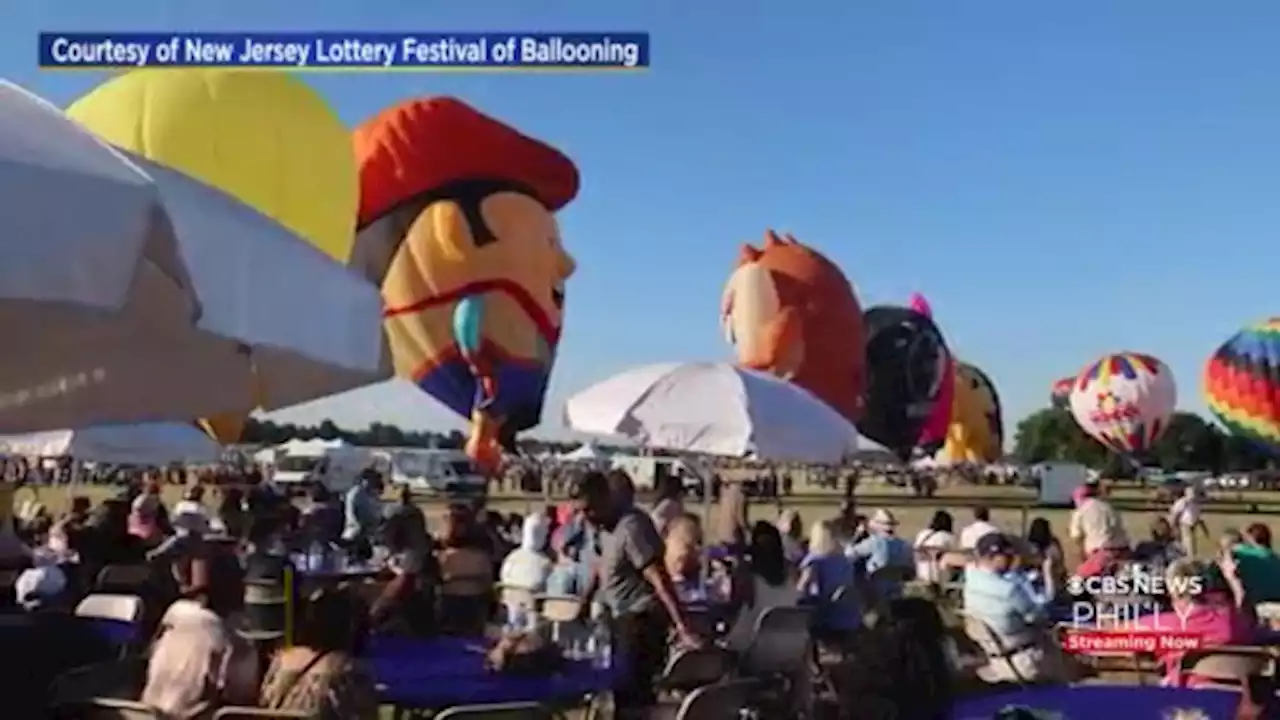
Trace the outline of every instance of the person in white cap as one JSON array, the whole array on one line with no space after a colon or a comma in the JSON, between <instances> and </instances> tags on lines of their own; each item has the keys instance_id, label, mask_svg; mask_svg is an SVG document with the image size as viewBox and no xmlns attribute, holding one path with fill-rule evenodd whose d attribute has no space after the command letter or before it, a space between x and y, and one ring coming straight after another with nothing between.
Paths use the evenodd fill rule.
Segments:
<instances>
[{"instance_id":1,"label":"person in white cap","mask_svg":"<svg viewBox=\"0 0 1280 720\"><path fill-rule=\"evenodd\" d=\"M25 610L32 611L47 608L60 603L67 588L67 577L60 568L52 564L33 567L23 571L14 582L15 601Z\"/></svg>"},{"instance_id":2,"label":"person in white cap","mask_svg":"<svg viewBox=\"0 0 1280 720\"><path fill-rule=\"evenodd\" d=\"M1190 557L1195 557L1197 549L1197 531L1208 539L1209 533L1206 525L1201 516L1201 510L1198 489L1195 485L1188 485L1181 496L1171 507L1168 514L1170 523L1178 532L1183 552Z\"/></svg>"},{"instance_id":3,"label":"person in white cap","mask_svg":"<svg viewBox=\"0 0 1280 720\"><path fill-rule=\"evenodd\" d=\"M898 521L888 509L876 509L868 522L870 533L868 537L846 549L846 554L856 565L861 564L867 576L872 578L874 587L880 598L893 599L901 596L903 584L915 575L914 552L910 544L896 535ZM883 572L897 570L901 572Z\"/></svg>"}]
</instances>

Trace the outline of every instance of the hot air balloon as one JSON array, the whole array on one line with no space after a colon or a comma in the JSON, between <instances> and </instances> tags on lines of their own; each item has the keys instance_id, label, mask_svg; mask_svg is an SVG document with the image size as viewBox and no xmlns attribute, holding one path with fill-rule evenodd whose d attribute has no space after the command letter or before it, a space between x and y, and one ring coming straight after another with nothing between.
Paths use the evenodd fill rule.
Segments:
<instances>
[{"instance_id":1,"label":"hot air balloon","mask_svg":"<svg viewBox=\"0 0 1280 720\"><path fill-rule=\"evenodd\" d=\"M1209 359L1204 372L1205 397L1211 411L1231 433L1246 439L1273 453L1280 452L1280 318L1271 318L1241 330L1232 336L1215 351Z\"/></svg>"},{"instance_id":2,"label":"hot air balloon","mask_svg":"<svg viewBox=\"0 0 1280 720\"><path fill-rule=\"evenodd\" d=\"M814 394L851 421L859 418L865 382L865 342L862 313L852 286L838 267L818 252L790 237L768 231L760 248L744 245L737 265L724 290L720 317L728 341L734 345L739 364L786 378Z\"/></svg>"},{"instance_id":3,"label":"hot air balloon","mask_svg":"<svg viewBox=\"0 0 1280 720\"><path fill-rule=\"evenodd\" d=\"M864 413L857 426L863 435L889 449L905 461L916 446L922 429L934 410L950 363L949 353L940 333L930 318L909 308L893 306L877 306L863 314L867 337L867 362L868 384Z\"/></svg>"},{"instance_id":4,"label":"hot air balloon","mask_svg":"<svg viewBox=\"0 0 1280 720\"><path fill-rule=\"evenodd\" d=\"M1065 409L1069 407L1069 398L1076 379L1075 375L1057 379L1052 385L1051 390L1050 400L1053 407Z\"/></svg>"},{"instance_id":5,"label":"hot air balloon","mask_svg":"<svg viewBox=\"0 0 1280 720\"><path fill-rule=\"evenodd\" d=\"M965 463L976 464L993 462L1002 455L1003 441L1003 428L1000 402L995 388L989 377L976 366L956 361L954 389L951 417L945 444L937 457L940 462L951 464Z\"/></svg>"},{"instance_id":6,"label":"hot air balloon","mask_svg":"<svg viewBox=\"0 0 1280 720\"><path fill-rule=\"evenodd\" d=\"M482 467L493 472L500 462L502 448L513 445L516 432L538 424L562 328L565 282L576 266L562 245L556 214L576 196L580 184L577 168L566 155L451 97L411 100L385 110L356 129L354 139L360 182L358 232L351 264L381 287L386 306L384 326L395 371L472 422L466 451Z\"/></svg>"},{"instance_id":7,"label":"hot air balloon","mask_svg":"<svg viewBox=\"0 0 1280 720\"><path fill-rule=\"evenodd\" d=\"M954 362L949 354L940 389L931 414L922 427L917 445L925 454L933 455L945 444L952 418L955 373ZM924 296L917 292L908 297L908 307L933 320L931 305Z\"/></svg>"},{"instance_id":8,"label":"hot air balloon","mask_svg":"<svg viewBox=\"0 0 1280 720\"><path fill-rule=\"evenodd\" d=\"M1149 450L1165 429L1176 405L1176 386L1171 370L1164 363L1149 355L1129 352L1106 355L1088 366L1078 375L1070 396L1070 405L1073 416L1084 431L1114 452L1131 455Z\"/></svg>"},{"instance_id":9,"label":"hot air balloon","mask_svg":"<svg viewBox=\"0 0 1280 720\"><path fill-rule=\"evenodd\" d=\"M353 224L358 198L356 166L351 152L349 131L321 97L297 77L283 72L246 72L227 69L134 70L112 78L72 104L66 113L107 141L214 186L273 219L339 261L346 262L354 237ZM221 443L238 440L246 417L259 405L259 399L245 398L243 411L205 420L200 424Z\"/></svg>"}]
</instances>

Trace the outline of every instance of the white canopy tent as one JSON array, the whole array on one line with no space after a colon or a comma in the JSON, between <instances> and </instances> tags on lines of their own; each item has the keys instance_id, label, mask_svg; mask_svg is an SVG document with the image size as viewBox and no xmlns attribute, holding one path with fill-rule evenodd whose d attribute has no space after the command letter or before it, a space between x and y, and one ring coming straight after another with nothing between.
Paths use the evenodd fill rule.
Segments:
<instances>
[{"instance_id":1,"label":"white canopy tent","mask_svg":"<svg viewBox=\"0 0 1280 720\"><path fill-rule=\"evenodd\" d=\"M71 457L78 461L158 466L174 463L214 463L221 459L221 447L195 426L183 423L150 423L129 425L108 425L72 430L57 430L15 435L0 436L0 453L31 457Z\"/></svg>"},{"instance_id":2,"label":"white canopy tent","mask_svg":"<svg viewBox=\"0 0 1280 720\"><path fill-rule=\"evenodd\" d=\"M587 442L574 450L560 456L560 460L571 462L588 462L599 461L607 459L607 455L602 451L593 443Z\"/></svg>"}]
</instances>

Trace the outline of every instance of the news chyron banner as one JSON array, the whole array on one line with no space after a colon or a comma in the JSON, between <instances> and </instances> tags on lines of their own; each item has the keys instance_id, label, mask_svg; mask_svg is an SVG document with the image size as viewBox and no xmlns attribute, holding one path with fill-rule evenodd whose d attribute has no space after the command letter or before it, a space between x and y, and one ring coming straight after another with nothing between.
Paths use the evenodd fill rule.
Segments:
<instances>
[{"instance_id":1,"label":"news chyron banner","mask_svg":"<svg viewBox=\"0 0 1280 720\"><path fill-rule=\"evenodd\" d=\"M634 71L649 68L649 34L630 32L520 33L491 32L479 33L76 33L44 32L38 36L38 66L49 69L113 70L135 68L235 67L303 71L381 70L434 71L501 70L571 70Z\"/></svg>"},{"instance_id":2,"label":"news chyron banner","mask_svg":"<svg viewBox=\"0 0 1280 720\"><path fill-rule=\"evenodd\" d=\"M1206 645L1203 623L1194 614L1196 604L1212 587L1211 578L1201 574L1200 565L1192 565L1196 572L1189 574L1168 575L1133 565L1118 575L1067 578L1066 593L1075 599L1070 604L1070 617L1059 624L1063 644L1067 652L1085 654L1113 654L1134 653L1153 654L1178 653L1198 649Z\"/></svg>"}]
</instances>

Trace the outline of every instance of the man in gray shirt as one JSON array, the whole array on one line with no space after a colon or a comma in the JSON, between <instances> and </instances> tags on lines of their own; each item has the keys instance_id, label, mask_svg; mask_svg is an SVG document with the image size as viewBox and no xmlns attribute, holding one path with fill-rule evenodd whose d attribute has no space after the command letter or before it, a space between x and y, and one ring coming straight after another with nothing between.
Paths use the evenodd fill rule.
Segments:
<instances>
[{"instance_id":1,"label":"man in gray shirt","mask_svg":"<svg viewBox=\"0 0 1280 720\"><path fill-rule=\"evenodd\" d=\"M615 689L615 705L622 713L637 713L655 705L654 679L666 663L668 633L674 627L679 643L694 647L700 643L683 616L676 592L662 562L664 551L663 543L649 515L634 505L634 488L625 474L616 471L607 476L596 472L584 475L574 488L573 498L587 521L599 528L600 559L598 569L587 589L585 607L598 589L613 615L617 650L624 655L623 666L630 670Z\"/></svg>"}]
</instances>

